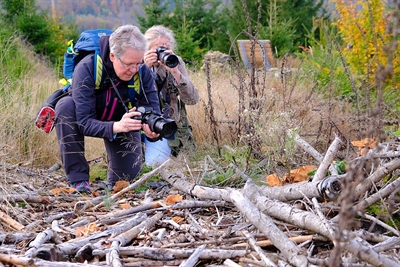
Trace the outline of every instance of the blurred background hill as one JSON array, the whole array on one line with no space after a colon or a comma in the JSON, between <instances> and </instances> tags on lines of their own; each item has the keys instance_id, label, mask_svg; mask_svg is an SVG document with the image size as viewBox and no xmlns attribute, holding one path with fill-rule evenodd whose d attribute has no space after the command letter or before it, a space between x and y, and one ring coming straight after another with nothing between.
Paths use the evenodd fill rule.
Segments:
<instances>
[{"instance_id":1,"label":"blurred background hill","mask_svg":"<svg viewBox=\"0 0 400 267\"><path fill-rule=\"evenodd\" d=\"M149 1L141 0L134 0L136 1L128 0L38 0L37 2L41 10L46 10L50 14L61 18L65 21L71 23L76 23L80 32L86 29L105 28L110 28L112 29L119 25L128 24L138 24L137 14L144 16L144 11L142 7Z\"/></svg>"}]
</instances>

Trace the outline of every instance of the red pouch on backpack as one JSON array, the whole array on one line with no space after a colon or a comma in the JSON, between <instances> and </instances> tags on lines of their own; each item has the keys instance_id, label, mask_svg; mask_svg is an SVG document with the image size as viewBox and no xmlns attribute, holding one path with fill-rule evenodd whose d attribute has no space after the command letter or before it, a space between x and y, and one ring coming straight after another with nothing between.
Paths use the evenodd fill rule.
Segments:
<instances>
[{"instance_id":1,"label":"red pouch on backpack","mask_svg":"<svg viewBox=\"0 0 400 267\"><path fill-rule=\"evenodd\" d=\"M51 107L42 107L37 116L35 121L35 125L40 129L41 129L47 133L50 133L54 127L55 117L55 110Z\"/></svg>"},{"instance_id":2,"label":"red pouch on backpack","mask_svg":"<svg viewBox=\"0 0 400 267\"><path fill-rule=\"evenodd\" d=\"M59 100L60 99L65 96L69 94L68 93L67 91L68 87L64 87L66 88L56 90L53 94L48 97L42 106L36 117L35 121L35 125L40 129L44 130L46 133L50 133L54 127L55 119L56 115L54 110L55 106Z\"/></svg>"}]
</instances>

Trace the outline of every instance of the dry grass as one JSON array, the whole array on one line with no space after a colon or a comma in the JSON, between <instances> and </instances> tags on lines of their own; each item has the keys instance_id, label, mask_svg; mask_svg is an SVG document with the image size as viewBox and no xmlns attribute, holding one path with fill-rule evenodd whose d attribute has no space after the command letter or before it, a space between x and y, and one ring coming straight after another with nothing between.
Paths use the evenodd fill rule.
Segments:
<instances>
[{"instance_id":1,"label":"dry grass","mask_svg":"<svg viewBox=\"0 0 400 267\"><path fill-rule=\"evenodd\" d=\"M211 103L214 113L220 145L246 145L248 141L245 131L239 127L239 117L242 116L242 120L247 121L254 125L261 141L264 153L271 150L271 146L284 146L287 129L295 129L311 143L319 148L324 149L334 137L334 132L351 140L356 132L351 129L351 121L352 113L349 105L338 101L332 98L330 99L315 91L314 81L308 78L307 74L296 61L292 59L284 67L292 70L284 75L284 77L279 76L280 69L267 72L263 70L256 71L254 77L250 72L239 69L223 72L211 72L209 78L210 96L208 93L206 73L202 70L191 74L191 79L200 92L201 102L194 106L188 106L188 113L199 146L216 145L216 141L212 133L212 123L210 116ZM240 89L244 95L244 110L240 110L239 95ZM251 90L255 91L257 95L254 99L250 97ZM250 107L253 103L257 103L258 107L252 110ZM280 148L272 148L275 152Z\"/></svg>"}]
</instances>

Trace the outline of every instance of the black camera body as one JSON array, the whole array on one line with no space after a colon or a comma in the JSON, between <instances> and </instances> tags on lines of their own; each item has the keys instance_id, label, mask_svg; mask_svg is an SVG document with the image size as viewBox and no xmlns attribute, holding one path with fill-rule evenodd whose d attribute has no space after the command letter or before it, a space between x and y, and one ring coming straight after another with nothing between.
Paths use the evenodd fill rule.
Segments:
<instances>
[{"instance_id":1,"label":"black camera body","mask_svg":"<svg viewBox=\"0 0 400 267\"><path fill-rule=\"evenodd\" d=\"M158 114L150 107L148 107L142 106L137 108L137 111L141 113L141 114L142 115L133 117L133 119L141 120L142 123L147 124L148 124L151 130L152 131L159 134L162 137L168 138L172 136L176 133L177 129L177 125L175 121L170 119L163 118L160 114Z\"/></svg>"},{"instance_id":2,"label":"black camera body","mask_svg":"<svg viewBox=\"0 0 400 267\"><path fill-rule=\"evenodd\" d=\"M169 49L163 46L159 46L156 50L156 51L158 57L159 62L160 61L167 66L171 68L172 68L176 67L179 63L179 60L177 56L173 54L167 53L164 51L169 50Z\"/></svg>"}]
</instances>

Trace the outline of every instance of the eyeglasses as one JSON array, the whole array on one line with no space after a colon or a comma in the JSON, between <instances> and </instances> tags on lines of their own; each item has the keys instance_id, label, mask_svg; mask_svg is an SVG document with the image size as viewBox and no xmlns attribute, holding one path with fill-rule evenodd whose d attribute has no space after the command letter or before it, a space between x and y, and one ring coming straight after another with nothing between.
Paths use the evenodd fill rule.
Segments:
<instances>
[{"instance_id":1,"label":"eyeglasses","mask_svg":"<svg viewBox=\"0 0 400 267\"><path fill-rule=\"evenodd\" d=\"M117 57L120 62L122 66L125 70L129 70L131 71L138 70L140 66L141 63L133 64L129 64L129 65L125 63L120 59L122 58Z\"/></svg>"}]
</instances>

